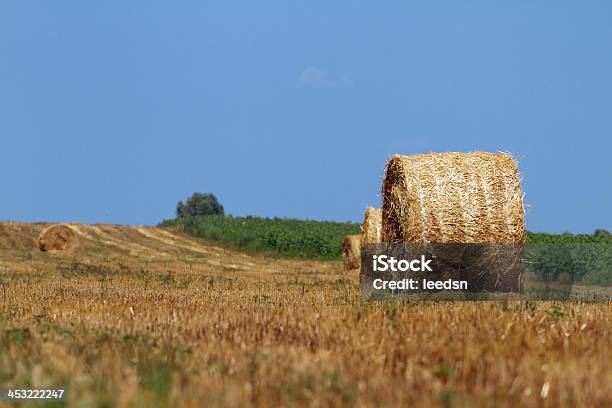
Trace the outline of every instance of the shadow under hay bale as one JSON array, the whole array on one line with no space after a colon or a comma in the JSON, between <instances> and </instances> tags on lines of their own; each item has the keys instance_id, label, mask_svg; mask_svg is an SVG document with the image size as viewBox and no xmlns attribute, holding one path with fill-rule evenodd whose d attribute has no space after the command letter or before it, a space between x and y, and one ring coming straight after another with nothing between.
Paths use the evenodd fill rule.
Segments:
<instances>
[{"instance_id":1,"label":"shadow under hay bale","mask_svg":"<svg viewBox=\"0 0 612 408\"><path fill-rule=\"evenodd\" d=\"M345 270L360 269L361 253L361 235L349 235L344 238L343 245L343 265Z\"/></svg>"},{"instance_id":2,"label":"shadow under hay bale","mask_svg":"<svg viewBox=\"0 0 612 408\"><path fill-rule=\"evenodd\" d=\"M61 225L53 225L46 228L42 231L38 239L39 249L44 252L49 251L64 251L73 248L76 243L76 237L73 231L68 226L59 224Z\"/></svg>"},{"instance_id":3,"label":"shadow under hay bale","mask_svg":"<svg viewBox=\"0 0 612 408\"><path fill-rule=\"evenodd\" d=\"M370 207L366 209L363 224L361 228L362 232L362 244L368 244L377 243L381 242L382 216L382 210L379 208L374 208Z\"/></svg>"},{"instance_id":4,"label":"shadow under hay bale","mask_svg":"<svg viewBox=\"0 0 612 408\"><path fill-rule=\"evenodd\" d=\"M478 244L476 245L470 245L466 260L466 264L471 266L472 270L478 271L478 276L467 276L473 283L470 290L476 292L520 292L524 289L525 257L527 252L524 244Z\"/></svg>"}]
</instances>

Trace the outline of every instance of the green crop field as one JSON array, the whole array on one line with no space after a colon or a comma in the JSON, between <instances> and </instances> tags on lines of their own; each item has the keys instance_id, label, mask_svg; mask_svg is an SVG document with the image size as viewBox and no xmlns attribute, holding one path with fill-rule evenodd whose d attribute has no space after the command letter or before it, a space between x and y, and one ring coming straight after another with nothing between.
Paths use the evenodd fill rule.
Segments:
<instances>
[{"instance_id":1,"label":"green crop field","mask_svg":"<svg viewBox=\"0 0 612 408\"><path fill-rule=\"evenodd\" d=\"M560 244L558 243L567 244L612 244L612 235L601 230L593 234L576 234L566 233L560 234L538 233L527 232L527 243L543 243Z\"/></svg>"},{"instance_id":2,"label":"green crop field","mask_svg":"<svg viewBox=\"0 0 612 408\"><path fill-rule=\"evenodd\" d=\"M342 239L347 235L360 233L360 224L275 218L205 216L207 217L191 217L165 221L160 224L161 227L176 227L189 233L204 239L218 242L229 247L250 252L260 252L274 256L292 258L328 260L340 258L342 251Z\"/></svg>"}]
</instances>

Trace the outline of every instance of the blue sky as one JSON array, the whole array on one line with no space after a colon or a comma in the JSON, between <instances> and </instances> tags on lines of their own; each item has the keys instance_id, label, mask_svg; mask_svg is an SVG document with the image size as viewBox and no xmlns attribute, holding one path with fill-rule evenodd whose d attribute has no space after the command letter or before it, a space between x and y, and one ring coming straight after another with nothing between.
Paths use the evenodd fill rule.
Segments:
<instances>
[{"instance_id":1,"label":"blue sky","mask_svg":"<svg viewBox=\"0 0 612 408\"><path fill-rule=\"evenodd\" d=\"M360 221L366 206L379 205L380 180L386 159L393 153L410 154L437 151L509 151L519 160L528 211L527 222L529 230L553 232L590 232L599 227L611 229L612 188L612 2L606 1L478 1L384 2L324 1L195 2L123 1L82 2L21 1L0 4L0 219L154 224L173 215L176 202L194 191L214 192L230 214Z\"/></svg>"}]
</instances>

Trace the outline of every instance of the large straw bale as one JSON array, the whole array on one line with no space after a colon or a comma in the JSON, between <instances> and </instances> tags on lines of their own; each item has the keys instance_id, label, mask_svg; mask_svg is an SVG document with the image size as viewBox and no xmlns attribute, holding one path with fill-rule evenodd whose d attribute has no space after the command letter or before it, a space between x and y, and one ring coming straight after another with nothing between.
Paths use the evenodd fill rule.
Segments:
<instances>
[{"instance_id":1,"label":"large straw bale","mask_svg":"<svg viewBox=\"0 0 612 408\"><path fill-rule=\"evenodd\" d=\"M382 215L382 210L379 208L367 207L364 217L364 221L361 228L362 232L362 243L365 244L381 243Z\"/></svg>"},{"instance_id":2,"label":"large straw bale","mask_svg":"<svg viewBox=\"0 0 612 408\"><path fill-rule=\"evenodd\" d=\"M504 153L473 152L469 153L434 153L409 156L396 155L391 157L386 166L382 189L382 241L405 243L523 243L525 239L525 229L523 199L517 165L511 155Z\"/></svg>"},{"instance_id":3,"label":"large straw bale","mask_svg":"<svg viewBox=\"0 0 612 408\"><path fill-rule=\"evenodd\" d=\"M74 246L76 239L74 232L66 225L59 224L57 225L52 225L46 228L40 233L38 241L40 250L44 252L49 251L62 251L70 249Z\"/></svg>"},{"instance_id":4,"label":"large straw bale","mask_svg":"<svg viewBox=\"0 0 612 408\"><path fill-rule=\"evenodd\" d=\"M343 261L344 269L349 270L356 269L360 269L361 253L361 235L348 235L344 238L343 245Z\"/></svg>"}]
</instances>

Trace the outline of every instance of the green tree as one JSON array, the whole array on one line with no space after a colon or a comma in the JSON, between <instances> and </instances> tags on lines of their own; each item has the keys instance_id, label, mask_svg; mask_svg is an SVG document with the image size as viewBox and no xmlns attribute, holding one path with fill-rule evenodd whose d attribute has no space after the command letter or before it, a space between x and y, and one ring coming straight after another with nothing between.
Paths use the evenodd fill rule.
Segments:
<instances>
[{"instance_id":1,"label":"green tree","mask_svg":"<svg viewBox=\"0 0 612 408\"><path fill-rule=\"evenodd\" d=\"M194 192L187 200L185 204L181 201L178 202L176 209L176 214L177 218L182 218L192 216L215 215L224 215L224 209L214 194L210 193L204 193Z\"/></svg>"}]
</instances>

